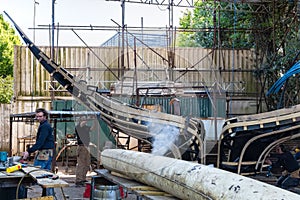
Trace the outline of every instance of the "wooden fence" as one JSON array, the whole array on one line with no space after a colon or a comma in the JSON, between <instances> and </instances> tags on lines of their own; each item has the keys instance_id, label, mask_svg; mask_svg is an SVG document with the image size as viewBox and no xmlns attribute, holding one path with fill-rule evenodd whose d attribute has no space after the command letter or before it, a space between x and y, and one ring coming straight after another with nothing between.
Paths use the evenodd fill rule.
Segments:
<instances>
[{"instance_id":1,"label":"wooden fence","mask_svg":"<svg viewBox=\"0 0 300 200\"><path fill-rule=\"evenodd\" d=\"M98 86L101 88L105 87L109 89L111 83L126 77L133 78L136 69L136 76L138 81L172 81L184 83L185 85L194 86L204 85L207 87L218 85L222 90L227 91L257 92L257 86L256 79L252 76L257 64L253 62L257 60L257 54L251 50L217 50L198 48L176 48L172 54L164 48L152 48L154 49L137 48L136 53L130 49L125 50L124 57L120 54L120 49L116 47L96 47L91 49L83 47L60 47L56 49L56 63L65 68L74 75L85 81L89 84ZM50 96L49 89L50 76L33 56L27 47L15 47L15 67L14 71L15 83L15 97L24 96ZM58 84L53 86L57 88L55 96L65 96L67 93L62 93ZM50 55L50 47L40 47L43 51ZM121 68L122 61L122 56L124 59L124 66Z\"/></svg>"},{"instance_id":2,"label":"wooden fence","mask_svg":"<svg viewBox=\"0 0 300 200\"><path fill-rule=\"evenodd\" d=\"M12 108L12 104L0 104L0 131L1 135L0 146L0 150L9 152L10 148L10 139L11 141L10 134L10 115Z\"/></svg>"}]
</instances>

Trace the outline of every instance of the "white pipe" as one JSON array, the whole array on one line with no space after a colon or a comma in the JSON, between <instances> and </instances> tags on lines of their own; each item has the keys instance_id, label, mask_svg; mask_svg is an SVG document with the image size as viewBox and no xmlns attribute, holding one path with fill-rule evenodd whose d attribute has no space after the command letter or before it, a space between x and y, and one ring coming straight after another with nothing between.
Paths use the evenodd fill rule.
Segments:
<instances>
[{"instance_id":1,"label":"white pipe","mask_svg":"<svg viewBox=\"0 0 300 200\"><path fill-rule=\"evenodd\" d=\"M101 161L104 167L109 170L118 172L138 181L148 185L153 186L181 199L196 200L206 199L223 200L254 200L262 199L265 200L300 200L300 195L282 189L269 184L265 183L243 176L208 166L181 160L134 151L117 149L105 149L101 155Z\"/></svg>"}]
</instances>

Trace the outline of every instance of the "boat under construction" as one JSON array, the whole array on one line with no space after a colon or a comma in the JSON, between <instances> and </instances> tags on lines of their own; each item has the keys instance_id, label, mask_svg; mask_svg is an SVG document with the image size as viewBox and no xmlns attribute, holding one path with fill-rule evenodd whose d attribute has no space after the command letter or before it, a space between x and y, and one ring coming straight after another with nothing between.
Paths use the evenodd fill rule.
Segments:
<instances>
[{"instance_id":1,"label":"boat under construction","mask_svg":"<svg viewBox=\"0 0 300 200\"><path fill-rule=\"evenodd\" d=\"M56 80L78 101L93 111L99 112L101 119L105 121L111 128L150 144L155 136L160 134L168 128L179 136L174 142L170 143L170 150L165 154L180 159L187 157L200 163L204 163L204 156L205 128L202 120L198 118L193 118L183 117L179 115L165 113L155 110L148 110L135 105L130 105L127 103L116 101L109 92L104 91L93 85L87 85L85 81L79 79L53 61L34 44L14 22L15 26L30 50L52 77ZM241 116L228 119L224 122L217 148L218 152L217 167L224 169L231 169L239 174L260 172L266 157L274 146L278 144L298 137L300 106L298 105L289 108L258 114Z\"/></svg>"},{"instance_id":2,"label":"boat under construction","mask_svg":"<svg viewBox=\"0 0 300 200\"><path fill-rule=\"evenodd\" d=\"M175 84L171 82L160 85L141 87L135 86L136 99L128 103L116 98L116 90L123 91L125 86L116 84L107 91L95 85L91 85L54 61L28 38L18 25L6 13L31 52L49 74L53 80L57 81L77 102L86 108L89 112L70 112L69 115L94 115L108 126L114 146L131 151L130 143L132 138L138 141L136 146L138 151L145 153L151 153L155 156L168 157L166 163L176 160L176 166L196 167L185 163L185 161L195 164L204 165L211 165L219 169L254 178L266 173L269 166L265 161L275 147L280 144L288 144L293 140L293 145L300 141L300 105L296 105L271 111L254 114L241 115L219 120L209 120L202 118L183 115L180 111L180 100L185 97L190 98L191 90L196 97L203 95L212 101L217 97L212 95L205 86L186 87L182 84ZM172 113L164 112L158 104L153 104L150 110L141 106L144 100L152 94L158 94L168 98ZM103 166L113 170L112 166L131 165L123 161L114 161L114 154L121 156L127 156L127 152L111 151L104 151L103 160L108 160ZM50 119L61 114L50 111ZM193 195L196 195L196 199L201 199L205 192L201 191L200 197L192 191ZM138 156L128 155L129 159L136 160L132 157L144 157L144 154ZM27 117L33 120L34 114L29 112ZM222 199L219 197L206 197L202 199ZM121 143L121 135L125 135L126 141ZM277 191L276 188L270 188L267 192ZM221 128L218 134L213 134L217 128ZM180 194L174 194L179 198L186 199ZM127 172L127 176L133 176L134 172ZM147 162L147 154L141 162ZM154 185L146 179L145 184ZM172 185L167 191L172 194ZM16 114L11 119L21 117ZM227 172L219 176L225 178ZM122 167L115 170L121 173ZM210 168L205 169L209 174ZM207 125L212 121L214 125ZM148 159L153 159L151 154ZM187 183L177 184L182 186ZM214 107L219 106L215 102ZM155 183L155 187L161 187ZM161 174L156 175L161 178ZM167 179L172 179L166 175ZM185 193L190 194L190 190ZM119 164L110 164L115 162ZM231 178L235 180L236 176ZM228 199L233 197L229 195ZM283 196L288 194L282 193ZM217 91L214 95L218 95Z\"/></svg>"}]
</instances>

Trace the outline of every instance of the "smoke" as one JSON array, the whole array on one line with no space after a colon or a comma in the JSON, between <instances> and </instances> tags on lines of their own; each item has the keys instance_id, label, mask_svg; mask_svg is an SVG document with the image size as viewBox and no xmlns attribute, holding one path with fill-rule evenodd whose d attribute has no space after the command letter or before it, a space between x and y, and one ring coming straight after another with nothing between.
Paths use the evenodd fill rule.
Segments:
<instances>
[{"instance_id":1,"label":"smoke","mask_svg":"<svg viewBox=\"0 0 300 200\"><path fill-rule=\"evenodd\" d=\"M152 144L152 154L157 155L163 156L170 148L172 144L174 144L178 137L180 133L178 128L173 126L167 125L158 124L154 123L152 123L147 127L154 136Z\"/></svg>"}]
</instances>

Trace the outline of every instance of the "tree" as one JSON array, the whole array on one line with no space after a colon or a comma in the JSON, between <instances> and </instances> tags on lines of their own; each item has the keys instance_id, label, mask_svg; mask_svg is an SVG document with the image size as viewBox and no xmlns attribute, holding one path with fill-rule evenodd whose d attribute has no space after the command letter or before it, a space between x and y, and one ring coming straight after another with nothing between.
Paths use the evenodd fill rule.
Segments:
<instances>
[{"instance_id":1,"label":"tree","mask_svg":"<svg viewBox=\"0 0 300 200\"><path fill-rule=\"evenodd\" d=\"M20 45L21 43L20 39L18 37L15 33L14 29L10 27L9 23L5 22L3 17L4 16L0 14L0 103L9 103L13 94L13 76L14 54L14 45Z\"/></svg>"},{"instance_id":2,"label":"tree","mask_svg":"<svg viewBox=\"0 0 300 200\"><path fill-rule=\"evenodd\" d=\"M233 9L221 9L229 7L230 3L223 2L203 1L197 1L195 4L195 8L192 13L191 11L186 11L180 21L180 29L186 30L178 36L177 42L178 46L196 46L208 48L219 47L226 48L230 48L234 47L239 48L251 48L254 44L254 39L250 33L244 30L251 28L256 24L253 16L254 14L250 12L237 12ZM246 11L250 9L245 4L236 4L236 9Z\"/></svg>"},{"instance_id":3,"label":"tree","mask_svg":"<svg viewBox=\"0 0 300 200\"><path fill-rule=\"evenodd\" d=\"M1 77L0 80L0 103L8 103L10 102L13 95L13 78L12 76L8 76L4 78Z\"/></svg>"},{"instance_id":4,"label":"tree","mask_svg":"<svg viewBox=\"0 0 300 200\"><path fill-rule=\"evenodd\" d=\"M268 96L264 96L276 81L284 74L300 59L299 56L300 53L299 48L299 21L297 8L297 1L275 1L275 3L272 7L272 17L256 18L259 24L269 24L269 27L264 30L267 30L256 34L256 44L260 51L265 53L264 57L264 62L259 66L255 74L256 79L259 79L261 84L261 95L265 100L268 110L273 110L285 107L289 107L300 103L300 98L299 75L290 78L279 93L273 94Z\"/></svg>"},{"instance_id":5,"label":"tree","mask_svg":"<svg viewBox=\"0 0 300 200\"><path fill-rule=\"evenodd\" d=\"M226 48L236 49L241 48L250 48L255 50L257 57L253 78L260 84L261 91L259 93L260 101L265 101L268 110L272 110L298 104L300 103L300 98L299 75L291 78L285 85L280 94L276 94L269 96L265 95L269 89L280 76L290 69L296 61L300 59L299 42L299 13L297 1L283 0L284 1L262 2L258 5L248 3L238 3L214 1L198 1L195 5L193 12L187 11L180 20L180 24L181 32L177 38L177 46L183 46L213 48L217 49ZM268 12L264 9L267 8Z\"/></svg>"}]
</instances>

